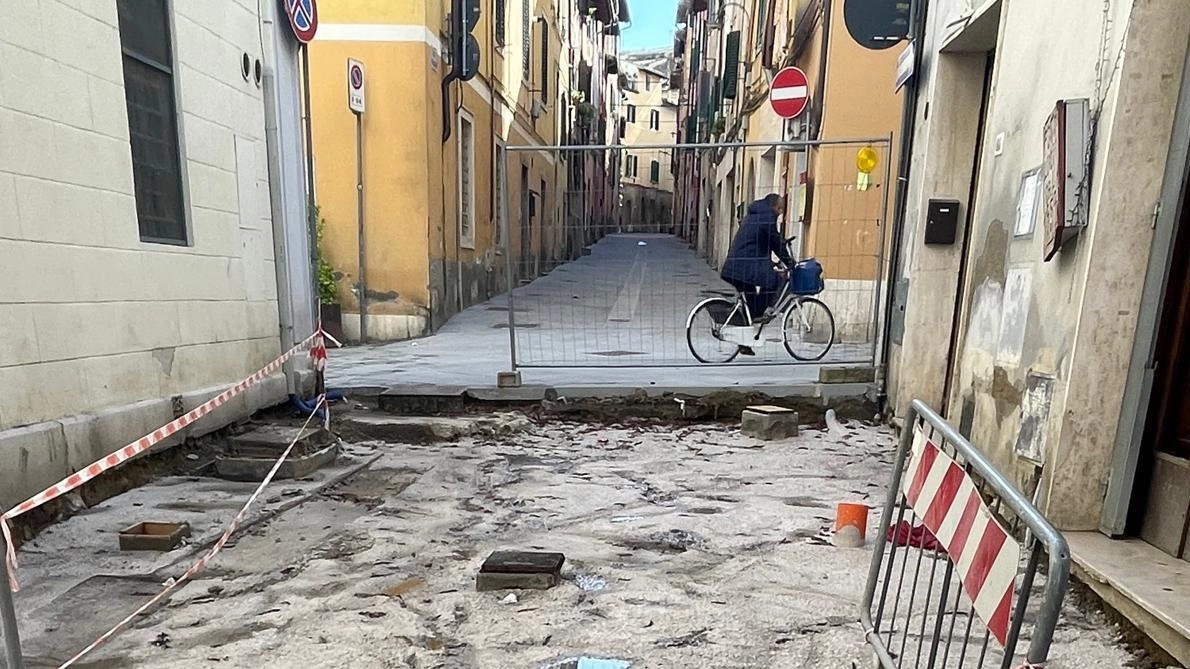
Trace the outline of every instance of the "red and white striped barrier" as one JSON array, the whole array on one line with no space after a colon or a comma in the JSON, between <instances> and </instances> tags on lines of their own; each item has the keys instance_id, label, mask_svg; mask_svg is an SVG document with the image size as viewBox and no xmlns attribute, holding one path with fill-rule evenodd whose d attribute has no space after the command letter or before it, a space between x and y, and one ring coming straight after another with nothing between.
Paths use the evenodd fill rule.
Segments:
<instances>
[{"instance_id":1,"label":"red and white striped barrier","mask_svg":"<svg viewBox=\"0 0 1190 669\"><path fill-rule=\"evenodd\" d=\"M309 425L319 408L326 408L325 396L321 396L305 423L274 464L269 472L226 528L224 532L212 547L180 577L167 582L163 590L138 608L58 668L66 669L74 664L117 634L131 622L206 568L208 564L224 547L246 516L249 510L273 479L283 463L289 456L301 435Z\"/></svg>"},{"instance_id":2,"label":"red and white striped barrier","mask_svg":"<svg viewBox=\"0 0 1190 669\"><path fill-rule=\"evenodd\" d=\"M5 557L10 575L10 587L14 592L20 590L16 577L16 552L9 525L10 520L80 487L104 473L145 452L158 443L172 436L275 372L286 362L308 347L315 366L319 370L325 369L326 355L324 336L320 325L316 332L264 367L191 411L65 478L31 497L0 516L0 530L3 534L7 548Z\"/></svg>"},{"instance_id":3,"label":"red and white striped barrier","mask_svg":"<svg viewBox=\"0 0 1190 669\"><path fill-rule=\"evenodd\" d=\"M965 470L918 429L915 433L911 459L904 483L904 493L907 501L949 555L976 612L986 624L992 635L1003 645L1007 640L1010 612L1015 591L1015 580L1021 554L1019 544L996 520Z\"/></svg>"}]
</instances>

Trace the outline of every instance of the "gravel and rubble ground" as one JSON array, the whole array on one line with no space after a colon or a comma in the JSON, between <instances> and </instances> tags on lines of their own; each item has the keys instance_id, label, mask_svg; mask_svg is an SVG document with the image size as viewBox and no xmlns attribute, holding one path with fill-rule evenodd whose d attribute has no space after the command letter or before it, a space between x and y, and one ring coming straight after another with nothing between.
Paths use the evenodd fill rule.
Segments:
<instances>
[{"instance_id":1,"label":"gravel and rubble ground","mask_svg":"<svg viewBox=\"0 0 1190 669\"><path fill-rule=\"evenodd\" d=\"M645 668L870 667L870 655L855 619L871 551L831 546L832 507L838 501L881 503L895 446L891 430L852 423L773 442L756 441L723 424L537 422L508 413L501 428L440 443L349 443L338 463L307 481L278 481L265 495L264 516L235 539L206 572L77 667L279 667L573 669L571 658L587 656L626 662L593 666ZM109 500L45 531L21 552L22 591L16 599L30 667L56 666L185 570L246 498L253 485L173 476ZM563 584L549 591L476 593L475 578L481 562L495 549L563 551L567 557ZM1050 666L1089 669L1126 667L1134 659L1102 616L1068 605ZM197 533L189 548L163 555L119 553L116 531L144 519L190 521Z\"/></svg>"}]
</instances>

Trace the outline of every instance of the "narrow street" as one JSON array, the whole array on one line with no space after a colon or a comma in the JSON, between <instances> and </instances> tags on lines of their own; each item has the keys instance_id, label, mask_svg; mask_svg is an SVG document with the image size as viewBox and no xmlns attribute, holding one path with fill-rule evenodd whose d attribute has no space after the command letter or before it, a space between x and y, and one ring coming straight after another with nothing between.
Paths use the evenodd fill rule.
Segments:
<instances>
[{"instance_id":1,"label":"narrow street","mask_svg":"<svg viewBox=\"0 0 1190 669\"><path fill-rule=\"evenodd\" d=\"M735 293L685 242L669 235L623 234L607 236L592 246L590 253L512 291L518 362L525 367L525 382L558 386L666 387L724 387L807 386L816 383L821 365L870 361L871 345L836 343L822 364L797 363L781 345L779 323L770 326L755 358L741 358L729 365L699 365L688 349L685 330L688 313L702 299L717 296L732 297ZM492 386L497 372L510 370L509 306L506 294L456 314L439 332L418 340L334 350L329 357L328 382L333 387L386 387L419 384Z\"/></svg>"},{"instance_id":2,"label":"narrow street","mask_svg":"<svg viewBox=\"0 0 1190 669\"><path fill-rule=\"evenodd\" d=\"M723 425L701 424L551 422L539 427L523 415L503 414L474 419L434 419L470 435L440 443L416 444L366 440L350 445L340 464L306 482L280 482L266 495L273 510L287 501L292 508L245 531L192 583L78 666L87 668L178 667L524 668L573 667L565 661L583 656L622 660L637 668L865 667L868 654L855 618L873 545L851 550L831 545L833 505L844 500L876 503L887 482L894 437L890 430L852 423L773 442L759 442ZM115 530L137 517L186 518L195 523L197 543L219 529L248 485L195 477L165 479L120 496L56 525L21 552L24 589L17 598L31 667L54 667L187 568L194 552L183 548L161 557L115 551ZM567 557L562 584L549 591L475 592L475 578L483 558L500 549L560 551ZM1069 607L1055 647L1053 667L1119 668L1129 659L1104 621ZM384 420L359 410L341 418L340 429L351 434ZM370 467L337 483L348 472L369 462Z\"/></svg>"}]
</instances>

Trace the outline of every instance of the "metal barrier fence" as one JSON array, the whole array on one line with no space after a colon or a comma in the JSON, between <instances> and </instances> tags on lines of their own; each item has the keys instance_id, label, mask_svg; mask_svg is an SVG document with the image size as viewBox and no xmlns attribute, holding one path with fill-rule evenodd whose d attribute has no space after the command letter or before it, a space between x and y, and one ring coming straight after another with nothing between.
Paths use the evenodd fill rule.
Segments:
<instances>
[{"instance_id":1,"label":"metal barrier fence","mask_svg":"<svg viewBox=\"0 0 1190 669\"><path fill-rule=\"evenodd\" d=\"M1069 579L1070 555L1065 539L1003 474L941 417L920 401L914 401L906 418L861 609L861 623L882 669L921 668L938 669L1040 667L1045 665ZM1022 639L1029 639L1022 658L1016 652Z\"/></svg>"},{"instance_id":2,"label":"metal barrier fence","mask_svg":"<svg viewBox=\"0 0 1190 669\"><path fill-rule=\"evenodd\" d=\"M824 265L825 291L818 297L834 312L835 342L822 363L874 363L881 313L889 203L890 138L886 138L826 142L531 147L510 145L501 151L507 192L497 194L502 243L511 287L508 325L515 367L633 367L701 365L689 350L685 332L690 311L706 297L735 297L735 290L718 276L731 242L750 204L772 192L788 196L779 225L784 236L794 236L794 257L815 257ZM755 357L738 359L734 364L798 364L783 348L780 322L767 327ZM876 155L877 166L861 173L856 154ZM555 193L538 174L547 164L555 175Z\"/></svg>"}]
</instances>

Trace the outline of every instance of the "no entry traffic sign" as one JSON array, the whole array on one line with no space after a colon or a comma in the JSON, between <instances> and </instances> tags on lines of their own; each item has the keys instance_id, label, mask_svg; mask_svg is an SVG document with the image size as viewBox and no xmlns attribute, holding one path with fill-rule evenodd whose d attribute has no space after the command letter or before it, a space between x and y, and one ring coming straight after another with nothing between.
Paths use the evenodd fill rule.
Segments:
<instances>
[{"instance_id":1,"label":"no entry traffic sign","mask_svg":"<svg viewBox=\"0 0 1190 669\"><path fill-rule=\"evenodd\" d=\"M782 70L775 76L771 85L769 97L772 108L778 116L788 119L793 119L800 115L808 105L809 99L809 90L806 75L802 70L796 67L789 67Z\"/></svg>"},{"instance_id":2,"label":"no entry traffic sign","mask_svg":"<svg viewBox=\"0 0 1190 669\"><path fill-rule=\"evenodd\" d=\"M318 27L318 13L316 0L284 0L284 6L296 38L304 44L313 40Z\"/></svg>"}]
</instances>

